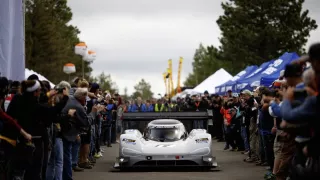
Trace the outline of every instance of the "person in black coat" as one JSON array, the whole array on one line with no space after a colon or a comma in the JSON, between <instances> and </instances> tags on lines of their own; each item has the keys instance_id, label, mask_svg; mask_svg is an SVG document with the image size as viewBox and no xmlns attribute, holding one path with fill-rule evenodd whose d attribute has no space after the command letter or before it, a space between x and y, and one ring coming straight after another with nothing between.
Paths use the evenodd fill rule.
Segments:
<instances>
[{"instance_id":1,"label":"person in black coat","mask_svg":"<svg viewBox=\"0 0 320 180\"><path fill-rule=\"evenodd\" d=\"M47 105L39 103L39 100L41 92L41 86L40 81L28 80L21 83L22 91L22 95L15 95L8 107L7 113L12 117L17 120L20 125L28 132L34 137L38 137L37 139L33 138L33 143L35 147L34 153L30 154L19 154L19 156L23 158L32 160L29 164L21 161L21 159L15 159L9 164L11 172L9 172L9 179L16 178L23 178L23 175L25 180L41 180L43 176L42 169L43 163L45 135L47 134L47 127L54 121L65 105L68 99L68 96L64 96L62 101L54 107L51 107ZM19 138L21 144L27 143L24 138L16 137L11 137L12 139Z\"/></svg>"}]
</instances>

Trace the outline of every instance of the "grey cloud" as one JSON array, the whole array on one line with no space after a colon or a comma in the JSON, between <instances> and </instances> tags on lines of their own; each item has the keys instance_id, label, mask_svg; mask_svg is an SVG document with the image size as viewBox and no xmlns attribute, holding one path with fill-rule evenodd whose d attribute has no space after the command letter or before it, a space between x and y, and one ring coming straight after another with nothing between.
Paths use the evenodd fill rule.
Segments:
<instances>
[{"instance_id":1,"label":"grey cloud","mask_svg":"<svg viewBox=\"0 0 320 180\"><path fill-rule=\"evenodd\" d=\"M92 1L84 0L69 0L68 3L72 8L73 11L78 12L83 16L90 16L96 14L120 14L118 13L124 14L145 15L149 14L150 15L170 13L174 13L178 14L183 13L193 14L202 13L208 13L210 14L221 11L220 5L222 1L216 0L96 0Z\"/></svg>"},{"instance_id":2,"label":"grey cloud","mask_svg":"<svg viewBox=\"0 0 320 180\"><path fill-rule=\"evenodd\" d=\"M71 24L78 26L81 31L81 39L85 41L91 49L97 52L97 59L92 65L94 70L93 75L103 71L114 76L120 89L128 87L131 94L133 85L141 78L145 77L152 85L153 92L165 92L161 74L167 69L167 59L173 59L173 70L176 77L178 60L179 56L184 56L184 60L182 76L185 77L192 69L191 65L194 52L201 41L206 45L219 45L218 39L220 35L219 28L215 22L223 12L221 5L222 0L90 0L68 0L68 3L71 8L74 15L73 20ZM303 8L310 9L310 16L316 19L319 25L320 23L319 0L306 0ZM320 39L319 30L318 30L311 33L311 37L307 45Z\"/></svg>"},{"instance_id":3,"label":"grey cloud","mask_svg":"<svg viewBox=\"0 0 320 180\"><path fill-rule=\"evenodd\" d=\"M138 50L138 48L136 52L126 52L125 50L109 49L110 51L103 49L98 48L96 51L98 55L96 60L92 65L93 69L97 71L107 71L111 73L137 74L142 73L153 73L160 74L165 71L168 65L168 59L173 59L173 67L175 71L178 65L179 54L184 55L185 59L184 60L185 64L191 64L192 60L191 58L193 55L194 48L164 48L160 50L154 49L154 51L148 51ZM184 67L184 70L191 70Z\"/></svg>"}]
</instances>

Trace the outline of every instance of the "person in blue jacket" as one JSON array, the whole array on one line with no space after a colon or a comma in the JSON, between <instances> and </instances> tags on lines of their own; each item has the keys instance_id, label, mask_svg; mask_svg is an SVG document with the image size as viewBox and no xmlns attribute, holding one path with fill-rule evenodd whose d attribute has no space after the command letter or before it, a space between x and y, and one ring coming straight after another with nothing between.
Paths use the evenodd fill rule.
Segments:
<instances>
[{"instance_id":1,"label":"person in blue jacket","mask_svg":"<svg viewBox=\"0 0 320 180\"><path fill-rule=\"evenodd\" d=\"M147 112L147 108L145 104L142 103L142 101L141 97L138 97L136 103L133 104L129 107L128 112Z\"/></svg>"},{"instance_id":2,"label":"person in blue jacket","mask_svg":"<svg viewBox=\"0 0 320 180\"><path fill-rule=\"evenodd\" d=\"M151 104L150 100L147 100L146 102L146 106L147 112L154 112L154 108L153 104Z\"/></svg>"},{"instance_id":3,"label":"person in blue jacket","mask_svg":"<svg viewBox=\"0 0 320 180\"><path fill-rule=\"evenodd\" d=\"M129 107L128 112L147 112L147 108L145 104L142 103L142 101L141 97L138 97L136 103L131 104ZM135 122L131 121L127 123L129 124L128 125L130 129L139 129L140 124L142 123L138 122Z\"/></svg>"}]
</instances>

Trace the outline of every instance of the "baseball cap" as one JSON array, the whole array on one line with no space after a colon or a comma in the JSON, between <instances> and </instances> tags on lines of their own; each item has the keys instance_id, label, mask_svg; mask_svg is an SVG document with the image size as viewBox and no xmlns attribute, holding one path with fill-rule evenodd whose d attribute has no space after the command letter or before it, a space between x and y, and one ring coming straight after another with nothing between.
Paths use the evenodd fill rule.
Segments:
<instances>
[{"instance_id":1,"label":"baseball cap","mask_svg":"<svg viewBox=\"0 0 320 180\"><path fill-rule=\"evenodd\" d=\"M242 94L252 96L252 92L251 91L246 89L247 90L243 90L242 93Z\"/></svg>"}]
</instances>

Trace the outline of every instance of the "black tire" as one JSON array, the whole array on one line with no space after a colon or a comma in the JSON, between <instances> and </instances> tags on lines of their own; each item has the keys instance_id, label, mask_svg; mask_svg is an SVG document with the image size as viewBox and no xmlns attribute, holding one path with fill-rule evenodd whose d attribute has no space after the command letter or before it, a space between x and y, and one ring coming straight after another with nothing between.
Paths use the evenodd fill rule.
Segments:
<instances>
[{"instance_id":1,"label":"black tire","mask_svg":"<svg viewBox=\"0 0 320 180\"><path fill-rule=\"evenodd\" d=\"M130 169L126 167L120 167L119 170L121 172L128 172Z\"/></svg>"},{"instance_id":2,"label":"black tire","mask_svg":"<svg viewBox=\"0 0 320 180\"><path fill-rule=\"evenodd\" d=\"M211 171L212 167L202 167L202 169L201 167L202 171L206 172Z\"/></svg>"}]
</instances>

